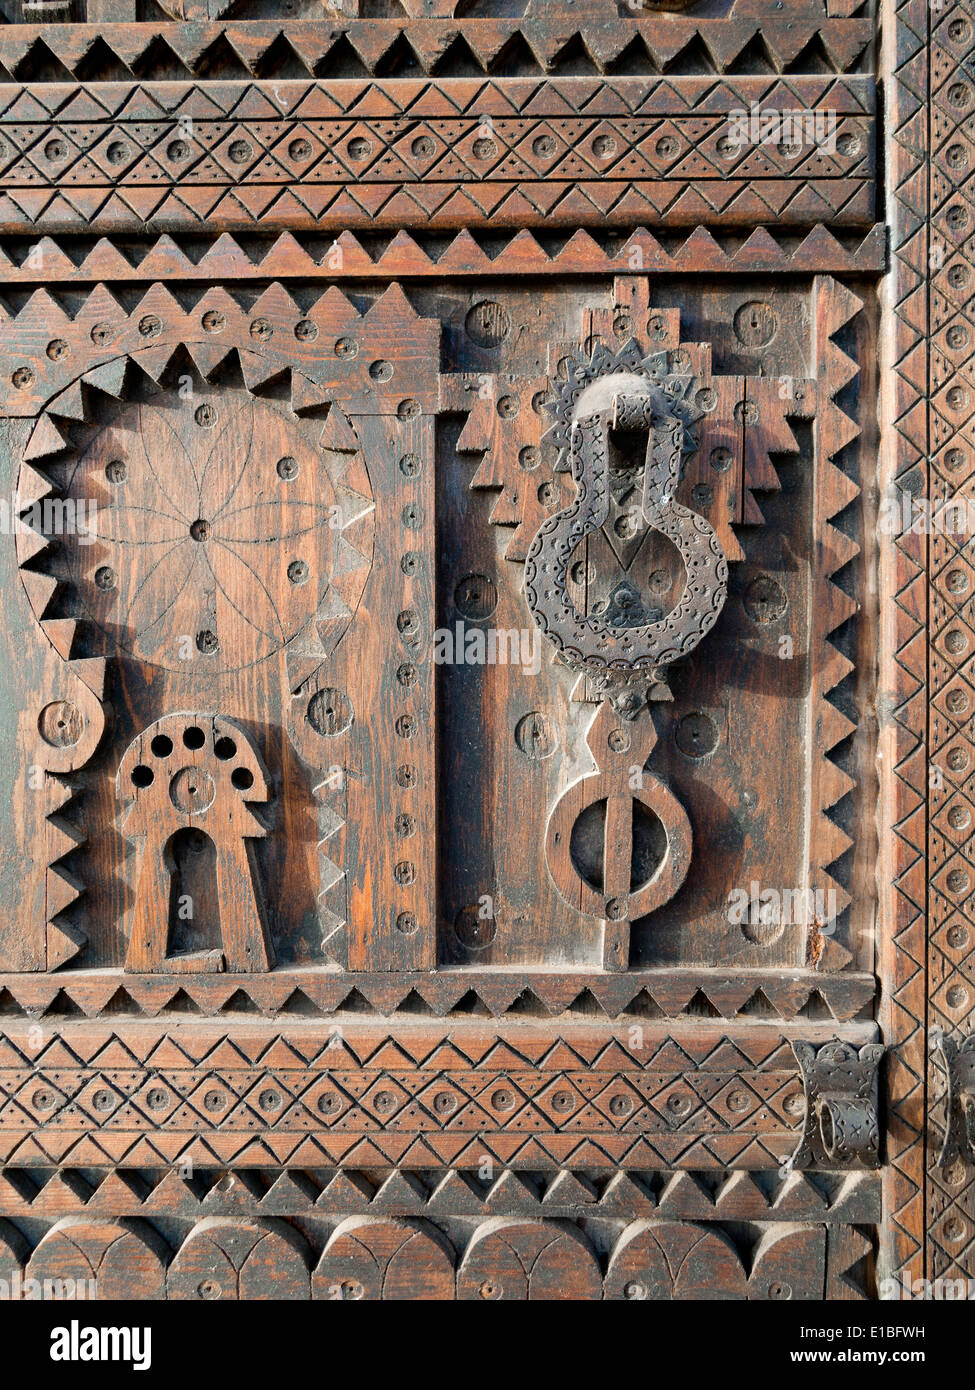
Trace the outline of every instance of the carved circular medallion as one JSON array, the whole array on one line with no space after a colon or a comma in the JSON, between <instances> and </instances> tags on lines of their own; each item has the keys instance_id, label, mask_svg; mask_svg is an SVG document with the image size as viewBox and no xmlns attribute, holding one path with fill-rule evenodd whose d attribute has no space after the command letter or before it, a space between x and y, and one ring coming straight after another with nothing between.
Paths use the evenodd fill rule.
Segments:
<instances>
[{"instance_id":1,"label":"carved circular medallion","mask_svg":"<svg viewBox=\"0 0 975 1390\"><path fill-rule=\"evenodd\" d=\"M217 386L195 381L192 397L143 382L132 399L111 404L95 422L78 427L66 460L44 466L56 489L48 506L41 502L34 529L59 542L58 577L66 580L70 617L90 620L88 641L94 655L124 654L157 668L210 675L243 669L268 660L303 632L324 660L350 622L371 564L373 503L364 461L321 446L323 418L297 418L282 402L254 396L242 386ZM34 469L30 469L20 495L27 495ZM351 488L341 477L355 473Z\"/></svg>"}]
</instances>

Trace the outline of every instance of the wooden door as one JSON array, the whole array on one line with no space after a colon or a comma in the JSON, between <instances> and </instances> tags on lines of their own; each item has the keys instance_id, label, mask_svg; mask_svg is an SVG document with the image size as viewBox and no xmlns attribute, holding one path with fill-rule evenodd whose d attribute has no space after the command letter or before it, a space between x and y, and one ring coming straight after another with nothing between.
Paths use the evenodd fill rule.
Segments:
<instances>
[{"instance_id":1,"label":"wooden door","mask_svg":"<svg viewBox=\"0 0 975 1390\"><path fill-rule=\"evenodd\" d=\"M106 1298L869 1299L891 1281L971 1273L968 1033L972 1016L970 567L962 533L912 522L965 492L971 471L971 3L768 0L342 0L207 0L11 0L0 35L0 287L4 684L0 721L8 848L0 874L0 1248L25 1279L93 1279Z\"/></svg>"}]
</instances>

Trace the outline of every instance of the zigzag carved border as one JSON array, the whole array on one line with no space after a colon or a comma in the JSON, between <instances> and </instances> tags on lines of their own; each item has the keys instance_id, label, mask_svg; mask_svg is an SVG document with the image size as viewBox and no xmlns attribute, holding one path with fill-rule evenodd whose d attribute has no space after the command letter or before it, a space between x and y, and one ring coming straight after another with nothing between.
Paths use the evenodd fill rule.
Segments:
<instances>
[{"instance_id":1,"label":"zigzag carved border","mask_svg":"<svg viewBox=\"0 0 975 1390\"><path fill-rule=\"evenodd\" d=\"M23 247L18 259L10 243L0 251L0 273L4 284L179 281L228 282L289 278L336 280L447 277L608 275L639 270L671 274L770 273L877 274L887 267L887 233L881 223L850 240L820 224L797 239L778 233L776 227L758 227L743 241L700 226L663 244L647 228L621 229L613 239L582 229L556 239L525 229L512 233L486 236L467 230L438 239L403 230L375 241L344 229L323 249L320 237L289 232L253 239L226 232L208 242L201 255L177 244L167 233L136 245L106 235L94 245L68 237L42 237Z\"/></svg>"},{"instance_id":2,"label":"zigzag carved border","mask_svg":"<svg viewBox=\"0 0 975 1390\"><path fill-rule=\"evenodd\" d=\"M472 74L525 75L564 71L663 73L678 71L692 58L710 64L716 73L735 71L778 72L809 70L814 62L829 71L844 72L859 68L875 36L872 19L764 20L750 23L685 19L669 15L588 25L586 34L529 20L412 20L407 27L398 21L314 22L247 21L229 32L223 23L87 25L0 25L0 81L64 81L185 80L193 76L226 77L382 76L398 73L444 76Z\"/></svg>"}]
</instances>

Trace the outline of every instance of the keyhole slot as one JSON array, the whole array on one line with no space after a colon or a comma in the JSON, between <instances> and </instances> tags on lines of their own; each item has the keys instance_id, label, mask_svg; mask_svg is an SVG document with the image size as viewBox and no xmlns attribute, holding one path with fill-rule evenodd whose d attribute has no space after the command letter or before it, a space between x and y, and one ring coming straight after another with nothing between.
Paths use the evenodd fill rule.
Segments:
<instances>
[{"instance_id":1,"label":"keyhole slot","mask_svg":"<svg viewBox=\"0 0 975 1390\"><path fill-rule=\"evenodd\" d=\"M222 949L216 867L217 863L216 848L210 836L197 827L186 827L175 832L166 844L164 857L170 880L167 956Z\"/></svg>"}]
</instances>

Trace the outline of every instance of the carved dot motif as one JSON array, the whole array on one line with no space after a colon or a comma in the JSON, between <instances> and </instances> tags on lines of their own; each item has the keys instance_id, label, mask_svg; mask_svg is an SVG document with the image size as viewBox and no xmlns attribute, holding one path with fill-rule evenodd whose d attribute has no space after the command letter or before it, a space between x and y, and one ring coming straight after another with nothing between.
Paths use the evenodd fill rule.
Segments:
<instances>
[{"instance_id":1,"label":"carved dot motif","mask_svg":"<svg viewBox=\"0 0 975 1390\"><path fill-rule=\"evenodd\" d=\"M955 894L960 894L967 891L970 886L970 878L968 872L959 868L950 871L946 878L946 882L950 891Z\"/></svg>"},{"instance_id":2,"label":"carved dot motif","mask_svg":"<svg viewBox=\"0 0 975 1390\"><path fill-rule=\"evenodd\" d=\"M454 602L459 613L465 618L471 621L484 621L496 610L499 598L497 586L488 576L476 573L465 576L457 585L454 592Z\"/></svg>"},{"instance_id":3,"label":"carved dot motif","mask_svg":"<svg viewBox=\"0 0 975 1390\"><path fill-rule=\"evenodd\" d=\"M297 340L304 342L314 341L318 337L319 331L318 326L312 321L308 319L304 319L297 322L294 329L294 335Z\"/></svg>"},{"instance_id":4,"label":"carved dot motif","mask_svg":"<svg viewBox=\"0 0 975 1390\"><path fill-rule=\"evenodd\" d=\"M968 640L965 634L959 629L952 629L946 634L945 641L945 648L953 655L959 655L965 652L968 646Z\"/></svg>"},{"instance_id":5,"label":"carved dot motif","mask_svg":"<svg viewBox=\"0 0 975 1390\"><path fill-rule=\"evenodd\" d=\"M25 366L20 366L12 373L11 380L13 385L19 389L24 389L30 386L34 380L34 374L32 370Z\"/></svg>"},{"instance_id":6,"label":"carved dot motif","mask_svg":"<svg viewBox=\"0 0 975 1390\"><path fill-rule=\"evenodd\" d=\"M687 756L697 758L708 756L717 748L720 736L716 722L704 712L694 712L684 716L676 726L675 737L678 748Z\"/></svg>"},{"instance_id":7,"label":"carved dot motif","mask_svg":"<svg viewBox=\"0 0 975 1390\"><path fill-rule=\"evenodd\" d=\"M361 161L367 158L372 151L373 146L370 141L362 137L355 137L348 142L348 152L350 157L356 161Z\"/></svg>"},{"instance_id":8,"label":"carved dot motif","mask_svg":"<svg viewBox=\"0 0 975 1390\"><path fill-rule=\"evenodd\" d=\"M307 563L303 560L298 559L289 564L287 570L287 575L289 582L296 586L304 585L308 580L310 571Z\"/></svg>"},{"instance_id":9,"label":"carved dot motif","mask_svg":"<svg viewBox=\"0 0 975 1390\"><path fill-rule=\"evenodd\" d=\"M188 158L190 151L189 145L183 140L176 139L170 142L167 147L166 153L168 158L174 162L181 162Z\"/></svg>"},{"instance_id":10,"label":"carved dot motif","mask_svg":"<svg viewBox=\"0 0 975 1390\"><path fill-rule=\"evenodd\" d=\"M390 380L393 375L393 365L387 360L379 359L371 363L369 369L369 375L374 381L383 382Z\"/></svg>"},{"instance_id":11,"label":"carved dot motif","mask_svg":"<svg viewBox=\"0 0 975 1390\"><path fill-rule=\"evenodd\" d=\"M484 137L479 137L473 143L472 150L475 158L479 160L486 160L492 158L498 154L498 146L494 140Z\"/></svg>"},{"instance_id":12,"label":"carved dot motif","mask_svg":"<svg viewBox=\"0 0 975 1390\"><path fill-rule=\"evenodd\" d=\"M323 737L334 737L346 731L353 724L354 712L351 702L344 693L333 687L327 687L311 695L307 708L306 715L309 723L316 733Z\"/></svg>"},{"instance_id":13,"label":"carved dot motif","mask_svg":"<svg viewBox=\"0 0 975 1390\"><path fill-rule=\"evenodd\" d=\"M58 361L62 360L68 356L70 349L68 343L63 339L53 339L47 345L46 354L51 361Z\"/></svg>"},{"instance_id":14,"label":"carved dot motif","mask_svg":"<svg viewBox=\"0 0 975 1390\"><path fill-rule=\"evenodd\" d=\"M471 307L465 319L465 330L469 338L479 346L487 348L497 347L508 337L511 327L511 320L508 311L496 301L482 300Z\"/></svg>"},{"instance_id":15,"label":"carved dot motif","mask_svg":"<svg viewBox=\"0 0 975 1390\"><path fill-rule=\"evenodd\" d=\"M736 311L733 321L734 332L740 343L744 346L751 349L762 347L771 342L778 332L779 322L777 314L770 304L765 301L749 301Z\"/></svg>"},{"instance_id":16,"label":"carved dot motif","mask_svg":"<svg viewBox=\"0 0 975 1390\"><path fill-rule=\"evenodd\" d=\"M418 925L415 914L408 912L404 912L397 915L395 926L397 930L405 935L412 935L417 931Z\"/></svg>"},{"instance_id":17,"label":"carved dot motif","mask_svg":"<svg viewBox=\"0 0 975 1390\"><path fill-rule=\"evenodd\" d=\"M249 325L249 333L252 338L261 342L266 342L273 334L273 327L269 320L262 317L258 317L251 321Z\"/></svg>"},{"instance_id":18,"label":"carved dot motif","mask_svg":"<svg viewBox=\"0 0 975 1390\"><path fill-rule=\"evenodd\" d=\"M777 580L768 575L760 575L751 581L745 592L743 603L747 615L758 625L770 625L780 620L788 609L788 599L784 590Z\"/></svg>"},{"instance_id":19,"label":"carved dot motif","mask_svg":"<svg viewBox=\"0 0 975 1390\"><path fill-rule=\"evenodd\" d=\"M348 337L342 337L336 340L333 351L337 358L347 360L356 357L359 351L359 344L354 338Z\"/></svg>"},{"instance_id":20,"label":"carved dot motif","mask_svg":"<svg viewBox=\"0 0 975 1390\"><path fill-rule=\"evenodd\" d=\"M244 163L253 156L253 148L248 141L241 139L237 139L232 141L228 147L228 156L233 163L240 164Z\"/></svg>"},{"instance_id":21,"label":"carved dot motif","mask_svg":"<svg viewBox=\"0 0 975 1390\"><path fill-rule=\"evenodd\" d=\"M454 930L458 940L467 950L481 950L490 945L495 939L497 931L496 920L492 917L480 917L480 909L476 904L462 908L455 918Z\"/></svg>"},{"instance_id":22,"label":"carved dot motif","mask_svg":"<svg viewBox=\"0 0 975 1390\"><path fill-rule=\"evenodd\" d=\"M954 714L960 714L966 712L969 706L969 698L965 691L958 689L948 691L946 698L946 703L950 711Z\"/></svg>"},{"instance_id":23,"label":"carved dot motif","mask_svg":"<svg viewBox=\"0 0 975 1390\"><path fill-rule=\"evenodd\" d=\"M101 566L95 571L94 578L95 586L104 591L109 591L115 588L117 583L117 576L115 571L109 566Z\"/></svg>"},{"instance_id":24,"label":"carved dot motif","mask_svg":"<svg viewBox=\"0 0 975 1390\"><path fill-rule=\"evenodd\" d=\"M972 819L971 814L967 807L961 804L955 804L949 811L947 817L949 823L952 828L956 830L963 830L968 828L971 824Z\"/></svg>"},{"instance_id":25,"label":"carved dot motif","mask_svg":"<svg viewBox=\"0 0 975 1390\"><path fill-rule=\"evenodd\" d=\"M169 791L171 800L176 809L187 815L203 814L213 803L216 793L216 786L213 778L204 768L188 767L180 770L171 780Z\"/></svg>"},{"instance_id":26,"label":"carved dot motif","mask_svg":"<svg viewBox=\"0 0 975 1390\"><path fill-rule=\"evenodd\" d=\"M208 310L203 316L202 321L202 325L205 331L209 333L219 333L226 327L226 320L225 316L222 312L214 310Z\"/></svg>"},{"instance_id":27,"label":"carved dot motif","mask_svg":"<svg viewBox=\"0 0 975 1390\"><path fill-rule=\"evenodd\" d=\"M960 772L965 770L969 766L970 760L970 756L964 748L958 747L949 751L946 760L949 768L954 772Z\"/></svg>"},{"instance_id":28,"label":"carved dot motif","mask_svg":"<svg viewBox=\"0 0 975 1390\"><path fill-rule=\"evenodd\" d=\"M515 729L515 742L520 751L532 761L542 761L554 755L558 746L558 739L554 722L543 712L533 711L520 718Z\"/></svg>"},{"instance_id":29,"label":"carved dot motif","mask_svg":"<svg viewBox=\"0 0 975 1390\"><path fill-rule=\"evenodd\" d=\"M42 709L38 719L38 730L43 740L52 747L73 747L79 742L84 732L85 720L80 710L70 701L59 701L47 705Z\"/></svg>"},{"instance_id":30,"label":"carved dot motif","mask_svg":"<svg viewBox=\"0 0 975 1390\"><path fill-rule=\"evenodd\" d=\"M306 138L298 138L293 140L289 143L288 150L289 157L296 162L306 162L311 156L313 151L311 143Z\"/></svg>"}]
</instances>

